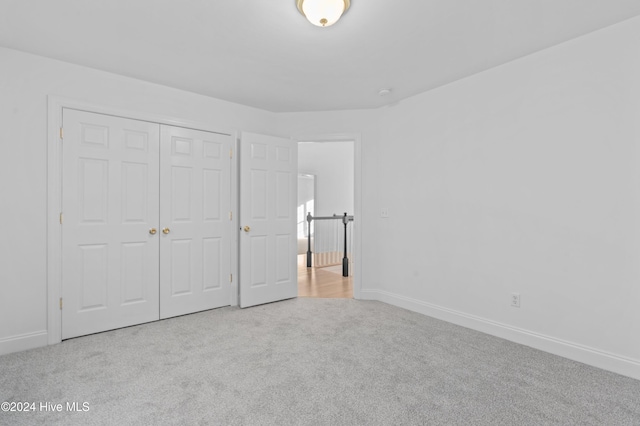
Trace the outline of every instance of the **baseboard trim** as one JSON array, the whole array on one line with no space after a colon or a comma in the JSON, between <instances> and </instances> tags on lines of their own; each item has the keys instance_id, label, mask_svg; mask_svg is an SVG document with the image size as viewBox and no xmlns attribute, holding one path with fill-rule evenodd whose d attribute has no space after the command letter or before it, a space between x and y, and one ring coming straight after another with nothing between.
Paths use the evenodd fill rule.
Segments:
<instances>
[{"instance_id":1,"label":"baseboard trim","mask_svg":"<svg viewBox=\"0 0 640 426\"><path fill-rule=\"evenodd\" d=\"M361 290L361 298L365 300L376 300L475 330L563 357L595 367L640 380L640 360L632 359L586 346L522 329L498 322L442 307L419 300L380 290L365 289Z\"/></svg>"},{"instance_id":2,"label":"baseboard trim","mask_svg":"<svg viewBox=\"0 0 640 426\"><path fill-rule=\"evenodd\" d=\"M0 339L0 355L4 355L10 353L22 351L39 347L47 346L48 342L48 333L45 329L41 331L3 338Z\"/></svg>"}]
</instances>

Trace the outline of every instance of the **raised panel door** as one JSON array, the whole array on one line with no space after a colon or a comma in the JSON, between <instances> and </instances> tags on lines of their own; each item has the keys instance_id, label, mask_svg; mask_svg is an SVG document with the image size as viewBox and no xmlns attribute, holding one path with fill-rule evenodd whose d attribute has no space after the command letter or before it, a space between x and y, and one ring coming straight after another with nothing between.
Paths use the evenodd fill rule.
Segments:
<instances>
[{"instance_id":1,"label":"raised panel door","mask_svg":"<svg viewBox=\"0 0 640 426\"><path fill-rule=\"evenodd\" d=\"M242 227L240 233L240 307L246 307L296 297L297 293L296 201L297 193L297 144L288 139L243 132L241 142L240 223Z\"/></svg>"},{"instance_id":2,"label":"raised panel door","mask_svg":"<svg viewBox=\"0 0 640 426\"><path fill-rule=\"evenodd\" d=\"M159 125L145 122L69 109L63 109L63 121L65 136L63 142L62 193L63 220L62 229L62 294L64 305L62 312L62 338L64 339L159 319L158 270L159 235L150 234L149 230L158 226L159 207Z\"/></svg>"},{"instance_id":3,"label":"raised panel door","mask_svg":"<svg viewBox=\"0 0 640 426\"><path fill-rule=\"evenodd\" d=\"M231 168L231 137L227 135L162 125L161 138L160 259L160 317L165 318L230 305L230 273L231 230L230 223L231 197L230 190Z\"/></svg>"}]
</instances>

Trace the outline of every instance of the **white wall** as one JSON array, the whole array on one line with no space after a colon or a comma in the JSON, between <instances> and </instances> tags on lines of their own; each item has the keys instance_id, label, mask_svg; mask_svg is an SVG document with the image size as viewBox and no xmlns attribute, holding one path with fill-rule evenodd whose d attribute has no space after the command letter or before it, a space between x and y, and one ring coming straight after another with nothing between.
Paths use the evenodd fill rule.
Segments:
<instances>
[{"instance_id":1,"label":"white wall","mask_svg":"<svg viewBox=\"0 0 640 426\"><path fill-rule=\"evenodd\" d=\"M363 296L394 304L640 379L640 112L640 18L634 19L406 100L376 112L308 113L280 115L281 128L301 133L341 132L351 123L353 131L363 133ZM511 292L521 294L521 308L510 307ZM388 208L391 216L384 220L379 214L381 208Z\"/></svg>"},{"instance_id":2,"label":"white wall","mask_svg":"<svg viewBox=\"0 0 640 426\"><path fill-rule=\"evenodd\" d=\"M315 211L312 213L316 216L330 216L334 214L342 215L345 211L352 216L354 211L354 142L344 141L346 142L307 142L298 144L298 169L300 173L312 174L316 176Z\"/></svg>"},{"instance_id":3,"label":"white wall","mask_svg":"<svg viewBox=\"0 0 640 426\"><path fill-rule=\"evenodd\" d=\"M55 95L110 107L209 124L226 131L238 129L270 134L275 133L275 117L271 113L194 94L11 50L0 48L0 123L2 130L0 148L0 221L2 228L0 237L0 354L47 344L47 259L46 254L47 216L47 95Z\"/></svg>"},{"instance_id":4,"label":"white wall","mask_svg":"<svg viewBox=\"0 0 640 426\"><path fill-rule=\"evenodd\" d=\"M380 205L390 208L391 219L379 221L376 297L429 314L454 321L640 378L640 48L640 17L572 41L410 99L388 110L383 119L379 147ZM510 307L511 292L521 293L521 308Z\"/></svg>"}]
</instances>

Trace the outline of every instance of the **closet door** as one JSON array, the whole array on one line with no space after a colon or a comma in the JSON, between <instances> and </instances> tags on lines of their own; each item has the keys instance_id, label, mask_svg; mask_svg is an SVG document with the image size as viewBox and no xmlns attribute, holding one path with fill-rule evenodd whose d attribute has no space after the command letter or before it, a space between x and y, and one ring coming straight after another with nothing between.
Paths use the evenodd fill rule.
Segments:
<instances>
[{"instance_id":1,"label":"closet door","mask_svg":"<svg viewBox=\"0 0 640 426\"><path fill-rule=\"evenodd\" d=\"M161 130L160 267L160 318L166 318L223 306L230 305L231 196L230 191L231 167L231 136L162 125Z\"/></svg>"},{"instance_id":2,"label":"closet door","mask_svg":"<svg viewBox=\"0 0 640 426\"><path fill-rule=\"evenodd\" d=\"M159 214L159 125L140 121L68 109L63 110L64 137L62 152L62 204L63 208L62 233L62 338L64 339L159 319L158 272L159 231L157 231Z\"/></svg>"}]
</instances>

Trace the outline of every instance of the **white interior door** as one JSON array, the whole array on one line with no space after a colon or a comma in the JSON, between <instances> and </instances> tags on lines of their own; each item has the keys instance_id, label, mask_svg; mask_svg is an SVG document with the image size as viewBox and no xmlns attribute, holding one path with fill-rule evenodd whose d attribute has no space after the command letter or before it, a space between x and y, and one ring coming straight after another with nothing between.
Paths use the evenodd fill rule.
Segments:
<instances>
[{"instance_id":1,"label":"white interior door","mask_svg":"<svg viewBox=\"0 0 640 426\"><path fill-rule=\"evenodd\" d=\"M230 305L231 199L230 189L231 169L231 136L162 125L161 130L160 267L160 318L166 318L223 306Z\"/></svg>"},{"instance_id":2,"label":"white interior door","mask_svg":"<svg viewBox=\"0 0 640 426\"><path fill-rule=\"evenodd\" d=\"M63 110L64 138L63 142L62 201L63 210L62 237L62 294L64 305L62 312L62 339L68 338L155 320L159 319L158 304L158 263L159 233L150 230L158 228L159 125L151 123L68 109Z\"/></svg>"},{"instance_id":3,"label":"white interior door","mask_svg":"<svg viewBox=\"0 0 640 426\"><path fill-rule=\"evenodd\" d=\"M297 145L292 140L243 132L240 147L240 282L240 307L247 307L295 297L297 296L297 248L296 225L297 173Z\"/></svg>"}]
</instances>

